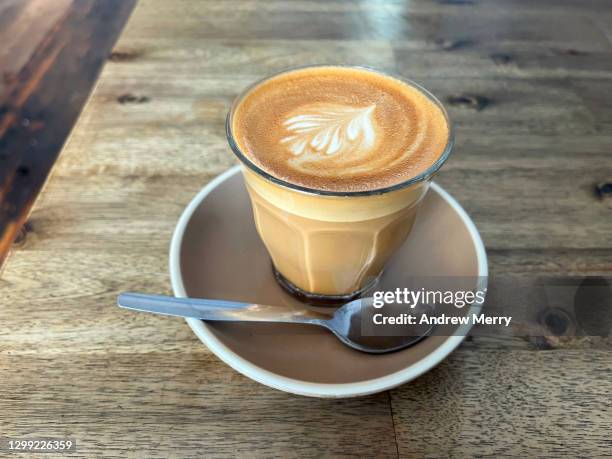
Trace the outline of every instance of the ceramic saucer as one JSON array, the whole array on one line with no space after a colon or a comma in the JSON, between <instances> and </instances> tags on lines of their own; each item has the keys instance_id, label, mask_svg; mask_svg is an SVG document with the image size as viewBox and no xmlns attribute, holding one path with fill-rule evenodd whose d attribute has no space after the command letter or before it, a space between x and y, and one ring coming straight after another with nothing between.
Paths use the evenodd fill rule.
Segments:
<instances>
[{"instance_id":1,"label":"ceramic saucer","mask_svg":"<svg viewBox=\"0 0 612 459\"><path fill-rule=\"evenodd\" d=\"M293 324L208 323L195 319L187 319L188 324L204 344L223 361L240 373L270 387L296 394L320 397L351 397L379 392L410 381L437 365L459 345L470 327L459 327L454 336L432 336L405 350L383 355L370 355L353 350L340 343L331 333L317 327ZM170 272L174 294L178 297L216 298L265 304L290 305L297 302L276 283L266 250L258 236L253 221L250 204L240 171L237 165L214 179L197 194L182 214L172 238L170 253ZM387 266L379 288L384 289L386 285L401 285L401 280L416 276L454 276L486 278L488 273L486 253L478 232L471 219L452 196L434 183L424 201L410 236Z\"/></svg>"}]
</instances>

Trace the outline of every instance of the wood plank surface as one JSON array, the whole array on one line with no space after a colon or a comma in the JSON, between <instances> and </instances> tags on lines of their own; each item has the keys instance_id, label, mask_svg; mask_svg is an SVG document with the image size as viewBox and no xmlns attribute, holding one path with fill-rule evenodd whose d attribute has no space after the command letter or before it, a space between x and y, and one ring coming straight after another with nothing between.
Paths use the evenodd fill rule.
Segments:
<instances>
[{"instance_id":1,"label":"wood plank surface","mask_svg":"<svg viewBox=\"0 0 612 459\"><path fill-rule=\"evenodd\" d=\"M394 423L397 434L399 452L402 457L516 457L604 457L612 448L612 439L604 432L609 431L612 414L610 363L610 351L593 351L535 352L480 349L476 352L459 351L433 371L414 382L391 391Z\"/></svg>"},{"instance_id":2,"label":"wood plank surface","mask_svg":"<svg viewBox=\"0 0 612 459\"><path fill-rule=\"evenodd\" d=\"M7 0L0 7L0 132L0 268L35 199L43 185L96 79L103 64L134 4L134 0L25 0L21 1Z\"/></svg>"},{"instance_id":3,"label":"wood plank surface","mask_svg":"<svg viewBox=\"0 0 612 459\"><path fill-rule=\"evenodd\" d=\"M612 16L607 1L441 0L436 2L276 0L182 1L143 0L137 5L61 155L50 182L38 200L0 277L0 418L3 436L71 436L77 439L77 457L470 457L603 457L611 452L612 339L546 340L471 338L437 368L411 383L380 395L350 400L313 400L273 391L235 373L204 348L183 321L120 311L113 305L117 294L125 290L170 293L167 257L170 236L185 205L204 184L236 162L225 141L224 120L231 101L242 88L264 75L295 65L344 62L364 64L399 73L425 85L445 102L457 127L457 147L437 180L463 203L483 235L493 276L554 277L612 275L612 197L597 188L612 180L612 43L609 28Z\"/></svg>"},{"instance_id":4,"label":"wood plank surface","mask_svg":"<svg viewBox=\"0 0 612 459\"><path fill-rule=\"evenodd\" d=\"M148 350L135 357L134 352L108 351L98 354L79 351L57 354L42 352L30 355L17 354L7 361L3 359L0 368L8 383L0 386L0 397L10 403L12 417L2 435L43 435L76 439L77 451L68 457L141 457L145 458L188 457L319 457L323 450L327 456L341 456L357 452L370 457L393 457L397 454L388 395L384 393L360 399L327 400L296 397L256 384L223 365L197 342L191 340L184 345ZM34 370L45 368L37 379L33 373L23 371L24 365ZM369 419L365 432L363 419L364 411ZM185 323L177 319L182 329Z\"/></svg>"}]
</instances>

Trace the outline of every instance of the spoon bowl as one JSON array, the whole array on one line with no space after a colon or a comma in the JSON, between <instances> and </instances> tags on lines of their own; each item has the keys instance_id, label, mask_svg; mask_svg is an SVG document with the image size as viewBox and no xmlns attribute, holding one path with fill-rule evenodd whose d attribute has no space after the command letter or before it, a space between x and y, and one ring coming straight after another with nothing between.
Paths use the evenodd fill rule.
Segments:
<instances>
[{"instance_id":1,"label":"spoon bowl","mask_svg":"<svg viewBox=\"0 0 612 459\"><path fill-rule=\"evenodd\" d=\"M406 325L402 327L401 334L397 332L390 334L390 330L383 328L376 332L368 329L366 321L371 321L374 314L386 312L374 308L372 297L358 299L344 305L336 310L331 320L327 321L325 326L336 335L341 342L357 350L370 353L386 353L403 349L416 343L428 335L434 326L430 324L424 324ZM425 304L420 304L411 310L411 314L417 315L431 313L434 309Z\"/></svg>"}]
</instances>

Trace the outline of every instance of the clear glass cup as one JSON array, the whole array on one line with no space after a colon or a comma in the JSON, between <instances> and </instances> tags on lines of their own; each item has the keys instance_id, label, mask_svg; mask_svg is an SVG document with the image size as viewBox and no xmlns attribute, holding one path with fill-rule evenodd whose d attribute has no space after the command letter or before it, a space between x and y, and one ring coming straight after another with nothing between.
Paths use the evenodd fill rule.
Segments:
<instances>
[{"instance_id":1,"label":"clear glass cup","mask_svg":"<svg viewBox=\"0 0 612 459\"><path fill-rule=\"evenodd\" d=\"M272 75L253 84L236 98L227 116L226 131L229 144L240 161L246 185L251 201L257 230L270 255L275 275L281 286L296 296L314 302L345 302L355 298L375 285L390 257L406 240L414 223L419 206L428 189L432 178L449 156L454 143L453 127L443 106L431 93L412 81L397 76L377 72L401 81L417 89L437 105L445 116L450 131L446 147L436 162L424 172L404 182L385 188L353 192L340 192L311 189L279 179L254 164L239 148L232 132L233 115L240 102L254 87L280 74ZM358 67L365 70L378 72L370 68Z\"/></svg>"}]
</instances>

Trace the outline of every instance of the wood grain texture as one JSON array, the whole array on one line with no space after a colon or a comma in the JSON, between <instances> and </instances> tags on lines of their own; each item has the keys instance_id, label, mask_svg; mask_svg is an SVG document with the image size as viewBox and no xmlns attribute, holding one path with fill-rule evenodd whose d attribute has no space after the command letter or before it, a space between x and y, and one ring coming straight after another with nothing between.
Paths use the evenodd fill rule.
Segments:
<instances>
[{"instance_id":1,"label":"wood grain texture","mask_svg":"<svg viewBox=\"0 0 612 459\"><path fill-rule=\"evenodd\" d=\"M496 350L471 352L461 350L433 371L414 382L391 391L394 422L397 433L399 452L402 457L510 457L514 458L535 457L601 457L611 452L612 441L608 435L612 413L612 404L609 395L612 391L611 367L609 351L563 351L537 352Z\"/></svg>"},{"instance_id":2,"label":"wood grain texture","mask_svg":"<svg viewBox=\"0 0 612 459\"><path fill-rule=\"evenodd\" d=\"M396 449L387 394L347 400L317 400L291 396L254 383L220 363L197 343L192 341L174 349L151 349L139 355L137 368L133 354L113 351L96 354L73 352L64 354L40 353L33 355L13 354L0 362L0 369L7 382L0 387L0 397L11 405L8 429L3 428L3 435L43 435L76 438L77 452L69 457L144 457L148 458L185 457L319 457L323 450L327 456L341 456L357 452L370 457L395 457ZM34 369L46 369L38 375L23 370L24 366ZM176 320L183 329L187 327L182 321ZM367 414L367 423L363 417L364 409Z\"/></svg>"},{"instance_id":3,"label":"wood grain texture","mask_svg":"<svg viewBox=\"0 0 612 459\"><path fill-rule=\"evenodd\" d=\"M248 380L222 364L204 348L183 321L116 310L115 295L124 290L170 293L167 258L170 235L184 206L207 181L236 162L225 141L224 120L231 101L242 88L266 74L294 65L344 62L371 65L415 79L444 100L457 127L457 147L437 180L462 202L483 235L493 276L561 278L612 274L612 198L595 190L612 179L612 67L611 16L607 1L491 1L465 0L413 1L182 1L142 0L135 9L61 155L52 178L22 230L0 279L0 421L5 435L66 435L76 437L79 457L198 457L205 456L315 457L604 457L610 450L611 339L533 340L474 337L428 375L387 393L361 399L338 401L312 400L280 393Z\"/></svg>"},{"instance_id":4,"label":"wood grain texture","mask_svg":"<svg viewBox=\"0 0 612 459\"><path fill-rule=\"evenodd\" d=\"M25 219L81 109L122 26L134 5L134 1L56 0L28 0L19 2L7 1L0 11L0 41L2 45L0 52L0 196L0 266Z\"/></svg>"}]
</instances>

